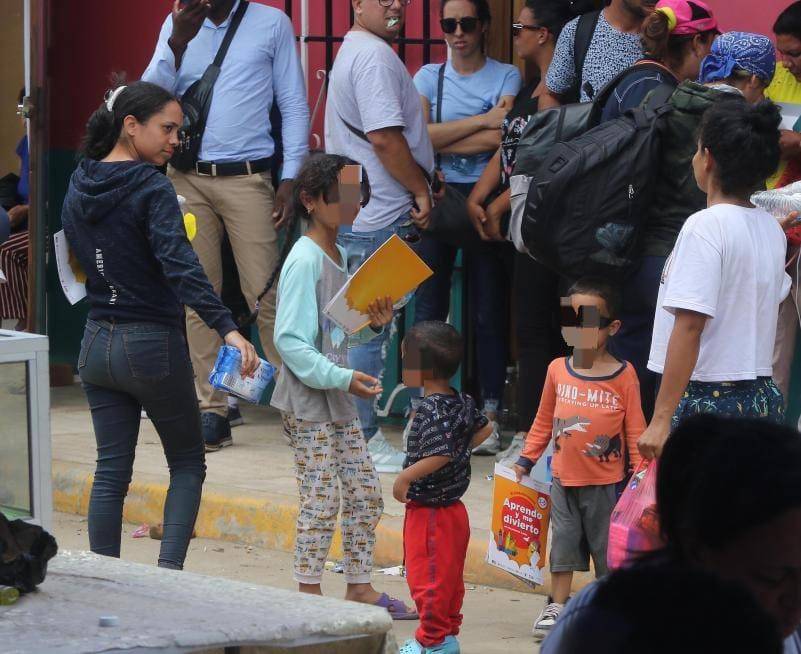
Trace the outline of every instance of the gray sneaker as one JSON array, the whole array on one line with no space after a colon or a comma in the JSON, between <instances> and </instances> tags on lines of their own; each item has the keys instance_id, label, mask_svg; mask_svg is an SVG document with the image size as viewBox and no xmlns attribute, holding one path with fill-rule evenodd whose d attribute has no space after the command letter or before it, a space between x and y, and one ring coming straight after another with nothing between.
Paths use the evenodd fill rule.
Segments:
<instances>
[{"instance_id":1,"label":"gray sneaker","mask_svg":"<svg viewBox=\"0 0 801 654\"><path fill-rule=\"evenodd\" d=\"M496 455L500 450L501 441L497 422L493 421L491 423L493 430L490 436L482 443L474 449L472 450L472 454L482 456Z\"/></svg>"},{"instance_id":2,"label":"gray sneaker","mask_svg":"<svg viewBox=\"0 0 801 654\"><path fill-rule=\"evenodd\" d=\"M565 604L554 603L549 597L548 602L538 617L533 626L532 632L535 638L543 639L548 635L555 625Z\"/></svg>"},{"instance_id":3,"label":"gray sneaker","mask_svg":"<svg viewBox=\"0 0 801 654\"><path fill-rule=\"evenodd\" d=\"M496 456L496 461L508 467L516 463L521 453L525 443L526 434L521 432L516 434L508 448L500 452Z\"/></svg>"},{"instance_id":4,"label":"gray sneaker","mask_svg":"<svg viewBox=\"0 0 801 654\"><path fill-rule=\"evenodd\" d=\"M368 441L367 446L368 451L372 459L376 472L381 473L397 474L402 471L405 458L405 454L399 451L387 441L380 428L373 437Z\"/></svg>"}]
</instances>

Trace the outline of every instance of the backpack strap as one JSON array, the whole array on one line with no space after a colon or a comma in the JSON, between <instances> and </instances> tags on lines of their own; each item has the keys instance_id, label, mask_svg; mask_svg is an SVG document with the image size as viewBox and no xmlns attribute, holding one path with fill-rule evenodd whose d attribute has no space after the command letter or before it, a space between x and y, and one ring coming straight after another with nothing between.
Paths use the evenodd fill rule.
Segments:
<instances>
[{"instance_id":1,"label":"backpack strap","mask_svg":"<svg viewBox=\"0 0 801 654\"><path fill-rule=\"evenodd\" d=\"M447 62L441 65L438 72L437 96L436 99L436 114L435 123L442 123L442 109L443 93L446 69ZM435 166L437 170L441 170L441 156L438 152L436 155L436 162Z\"/></svg>"},{"instance_id":2,"label":"backpack strap","mask_svg":"<svg viewBox=\"0 0 801 654\"><path fill-rule=\"evenodd\" d=\"M200 107L199 123L201 139L204 133L209 114L213 89L221 70L222 65L232 41L237 31L248 6L247 0L241 0L239 5L231 20L214 60L205 70L197 87L200 92Z\"/></svg>"},{"instance_id":3,"label":"backpack strap","mask_svg":"<svg viewBox=\"0 0 801 654\"><path fill-rule=\"evenodd\" d=\"M357 137L371 145L370 141L366 134L361 130L349 123L336 111L337 115L346 128ZM418 167L423 175L428 185L436 192L439 187L439 178L435 175L433 176L426 171L425 168L418 163Z\"/></svg>"},{"instance_id":4,"label":"backpack strap","mask_svg":"<svg viewBox=\"0 0 801 654\"><path fill-rule=\"evenodd\" d=\"M583 72L589 48L601 15L601 10L583 14L579 17L574 40L574 64L575 82L573 87L570 92L575 98L576 102L580 101L582 86ZM588 95L593 96L589 92Z\"/></svg>"},{"instance_id":5,"label":"backpack strap","mask_svg":"<svg viewBox=\"0 0 801 654\"><path fill-rule=\"evenodd\" d=\"M240 4L236 11L232 17L231 22L228 28L214 60L214 65L220 68L224 60L231 43L238 29L247 8L248 3L247 0L240 0Z\"/></svg>"},{"instance_id":6,"label":"backpack strap","mask_svg":"<svg viewBox=\"0 0 801 654\"><path fill-rule=\"evenodd\" d=\"M665 73L675 80L675 77L671 71L661 63L650 60L641 60L630 67L622 71L605 86L592 100L593 106L593 117L589 123L597 126L604 108L617 87L628 75L635 71L642 71L644 70L656 72ZM671 84L667 82L663 82L660 86L649 94L649 97L658 91L665 93L667 89L671 89L665 101L669 98L677 84Z\"/></svg>"}]
</instances>

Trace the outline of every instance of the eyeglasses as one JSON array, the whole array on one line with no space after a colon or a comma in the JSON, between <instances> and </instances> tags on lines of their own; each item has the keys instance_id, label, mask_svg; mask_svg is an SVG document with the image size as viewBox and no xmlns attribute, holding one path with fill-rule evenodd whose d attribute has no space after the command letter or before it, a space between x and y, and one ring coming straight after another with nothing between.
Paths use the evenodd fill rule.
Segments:
<instances>
[{"instance_id":1,"label":"eyeglasses","mask_svg":"<svg viewBox=\"0 0 801 654\"><path fill-rule=\"evenodd\" d=\"M461 26L462 31L467 34L474 32L477 28L480 21L477 17L469 16L460 19L450 18L444 18L440 20L440 24L442 31L446 34L451 34L455 33L458 26Z\"/></svg>"},{"instance_id":2,"label":"eyeglasses","mask_svg":"<svg viewBox=\"0 0 801 654\"><path fill-rule=\"evenodd\" d=\"M378 0L379 4L383 7L388 8L394 4L395 0ZM411 2L411 0L400 0L401 6L408 6Z\"/></svg>"},{"instance_id":3,"label":"eyeglasses","mask_svg":"<svg viewBox=\"0 0 801 654\"><path fill-rule=\"evenodd\" d=\"M521 34L523 30L529 30L533 31L543 29L548 29L544 26L540 25L528 25L520 23L513 23L512 26L512 37L517 38Z\"/></svg>"}]
</instances>

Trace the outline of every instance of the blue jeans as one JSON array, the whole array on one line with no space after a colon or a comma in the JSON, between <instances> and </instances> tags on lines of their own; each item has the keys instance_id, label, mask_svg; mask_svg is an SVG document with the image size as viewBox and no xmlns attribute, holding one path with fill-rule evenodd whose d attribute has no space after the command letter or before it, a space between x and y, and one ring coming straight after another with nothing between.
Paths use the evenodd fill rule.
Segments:
<instances>
[{"instance_id":1,"label":"blue jeans","mask_svg":"<svg viewBox=\"0 0 801 654\"><path fill-rule=\"evenodd\" d=\"M642 258L640 265L625 282L622 289L623 303L621 314L621 328L608 342L608 350L615 356L631 363L637 372L640 383L642 406L647 422L651 419L655 405L658 375L646 368L650 351L659 288L666 257L648 256Z\"/></svg>"},{"instance_id":2,"label":"blue jeans","mask_svg":"<svg viewBox=\"0 0 801 654\"><path fill-rule=\"evenodd\" d=\"M410 220L408 216L404 216L385 228L368 232L354 232L350 226L342 226L339 231L338 242L346 251L348 272L352 275L366 259L394 234L398 234L402 238L416 229L408 224ZM396 327L397 313L389 328L385 328L382 333L366 343L349 348L349 365L352 369L361 371L380 380L383 376L389 340ZM378 398L371 400L355 399L358 414L366 440L370 440L378 430L377 406Z\"/></svg>"},{"instance_id":3,"label":"blue jeans","mask_svg":"<svg viewBox=\"0 0 801 654\"><path fill-rule=\"evenodd\" d=\"M142 408L145 409L160 437L170 471L170 483L164 508L163 533L159 557L159 566L177 569L182 568L199 507L206 467L198 404L186 340L178 328L152 323L114 323L89 319L87 323L79 354L78 369L91 411L97 446L97 463L88 511L88 526L91 552L119 558L123 504L131 479Z\"/></svg>"}]
</instances>

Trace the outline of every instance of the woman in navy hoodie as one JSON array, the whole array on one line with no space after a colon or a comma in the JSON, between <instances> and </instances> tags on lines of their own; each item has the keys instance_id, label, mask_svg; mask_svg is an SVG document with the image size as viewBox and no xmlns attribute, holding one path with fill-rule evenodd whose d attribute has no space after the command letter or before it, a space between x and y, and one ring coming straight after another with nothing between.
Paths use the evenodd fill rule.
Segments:
<instances>
[{"instance_id":1,"label":"woman in navy hoodie","mask_svg":"<svg viewBox=\"0 0 801 654\"><path fill-rule=\"evenodd\" d=\"M71 178L61 217L68 240L87 276L86 286L90 309L77 367L90 405L98 449L97 464L89 507L89 535L91 551L119 558L123 502L130 483L142 408L146 410L161 439L171 475L164 511L164 530L158 564L162 567L181 570L196 518L205 474L204 448L192 368L183 329L185 304L191 307L231 345L241 350L244 374L252 373L259 362L253 347L240 335L230 313L215 294L187 238L175 190L168 179L156 167L167 163L178 143L178 129L182 122L182 110L173 96L156 85L140 82L116 88L89 120L83 147L84 157Z\"/></svg>"}]
</instances>

